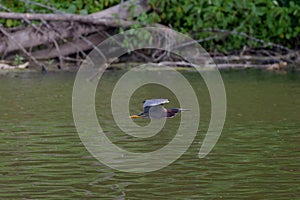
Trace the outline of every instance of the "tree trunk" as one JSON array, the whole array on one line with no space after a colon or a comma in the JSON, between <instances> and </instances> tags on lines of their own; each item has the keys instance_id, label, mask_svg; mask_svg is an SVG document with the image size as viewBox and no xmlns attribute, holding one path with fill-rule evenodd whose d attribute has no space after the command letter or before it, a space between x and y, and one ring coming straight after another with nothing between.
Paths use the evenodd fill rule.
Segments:
<instances>
[{"instance_id":1,"label":"tree trunk","mask_svg":"<svg viewBox=\"0 0 300 200\"><path fill-rule=\"evenodd\" d=\"M29 24L29 27L17 30L5 30L8 34L0 35L0 54L2 58L16 51L20 50L20 46L23 46L22 51L27 55L35 56L39 59L44 58L44 59L67 55L75 53L79 51L84 51L92 48L91 41L95 46L104 38L95 38L100 35L95 33L107 30L110 27L129 27L134 22L125 19L130 19L133 7L135 10L135 15L138 15L145 11L147 11L151 8L147 5L147 0L141 0L137 1L131 0L99 12L85 16L70 14L42 14L20 13L6 13L0 12L0 18L13 19L18 19L23 20ZM32 20L40 20L43 22L39 25L35 25L30 22ZM85 40L79 39L88 35L92 35ZM55 46L51 44L55 44L56 48L44 49L46 47ZM0 31L4 32L0 24ZM45 56L41 54L46 53Z\"/></svg>"}]
</instances>

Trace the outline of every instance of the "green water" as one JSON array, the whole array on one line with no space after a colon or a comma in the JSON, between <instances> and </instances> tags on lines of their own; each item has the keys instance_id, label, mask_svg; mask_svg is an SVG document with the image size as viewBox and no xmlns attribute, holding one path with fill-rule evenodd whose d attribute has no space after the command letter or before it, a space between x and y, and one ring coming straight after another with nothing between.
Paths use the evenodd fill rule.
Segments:
<instances>
[{"instance_id":1,"label":"green water","mask_svg":"<svg viewBox=\"0 0 300 200\"><path fill-rule=\"evenodd\" d=\"M203 159L198 159L199 144L203 139L207 129L210 116L210 102L205 85L195 73L185 72L184 76L190 80L200 100L201 114L198 135L186 153L172 164L158 171L142 174L134 174L122 172L109 168L91 156L82 143L75 129L72 114L72 90L75 74L70 73L56 74L25 74L14 77L0 77L0 199L147 199L285 199L298 199L300 195L300 90L300 76L296 74L279 75L261 72L222 72L227 94L227 116L224 129L218 142L211 153ZM121 132L115 124L109 107L111 89L123 72L108 72L98 87L96 98L96 107L98 118L108 137L120 147L139 152L152 151L161 147L171 140L178 127L179 116L167 121L164 134L150 139L137 140ZM157 85L148 85L138 90L131 99L130 111L134 113L141 110L141 102L144 98L165 97L171 100L170 107L178 105L175 95L165 88ZM137 124L146 125L147 121L139 120Z\"/></svg>"}]
</instances>

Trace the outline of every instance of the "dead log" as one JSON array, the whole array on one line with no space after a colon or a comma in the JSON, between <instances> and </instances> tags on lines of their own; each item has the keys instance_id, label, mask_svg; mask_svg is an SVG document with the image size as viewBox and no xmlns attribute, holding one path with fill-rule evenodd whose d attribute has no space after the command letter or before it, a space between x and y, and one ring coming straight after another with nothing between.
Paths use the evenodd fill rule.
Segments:
<instances>
[{"instance_id":1,"label":"dead log","mask_svg":"<svg viewBox=\"0 0 300 200\"><path fill-rule=\"evenodd\" d=\"M227 69L248 68L265 69L270 70L275 69L273 70L283 69L287 67L287 63L285 62L276 63L272 64L264 64L266 65L260 64L218 64L204 64L200 66L195 66L197 65L188 62L182 61L174 62L168 61L164 61L157 64L159 66L177 66L190 67L194 67L208 68Z\"/></svg>"},{"instance_id":2,"label":"dead log","mask_svg":"<svg viewBox=\"0 0 300 200\"><path fill-rule=\"evenodd\" d=\"M130 18L132 11L132 5L135 10L135 14L138 15L150 9L147 5L147 0L137 0L139 1L132 0L93 14L85 16L69 14L44 14L10 13L0 13L0 18L20 19L27 22L30 20L38 20L47 21L47 24L44 23L37 26L32 25L26 28L12 31L8 29L6 31L10 35L3 34L2 36L0 31L0 54L2 58L11 53L20 50L20 45L25 49L35 50L42 45L48 46L51 44L55 44L56 48L65 55L75 53L79 51L87 50L87 45L77 39L84 37L94 33L103 31L110 27L129 27L133 22L123 19ZM37 52L31 52L32 55L35 55L39 58L43 58L47 59L47 56L40 55L48 50L44 51L39 48ZM52 49L49 49L48 59L60 55ZM63 46L58 48L57 45ZM65 44L67 43L75 43L73 44Z\"/></svg>"},{"instance_id":3,"label":"dead log","mask_svg":"<svg viewBox=\"0 0 300 200\"><path fill-rule=\"evenodd\" d=\"M95 33L91 35L86 37L86 40L90 41L90 43L88 43L84 40L79 38L73 41L71 42L73 43L65 43L59 46L59 49L55 48L56 47L44 49L33 52L32 55L34 57L37 59L49 59L54 58L60 56L65 56L76 53L75 48L74 50L74 45L80 47L81 52L82 51L85 51L93 48L93 44L96 46L105 39L105 38L106 37L99 33ZM76 51L79 52L79 50Z\"/></svg>"},{"instance_id":4,"label":"dead log","mask_svg":"<svg viewBox=\"0 0 300 200\"><path fill-rule=\"evenodd\" d=\"M107 26L114 27L126 27L131 26L133 22L128 19L139 16L143 12L150 10L150 6L148 4L147 0L137 0L139 1L131 0L133 1L128 1L109 8L105 10L85 16L81 15L64 13L56 14L47 14L25 13L16 13L0 12L0 18L6 19L27 20L35 20L56 21L60 21L77 22L91 24Z\"/></svg>"},{"instance_id":5,"label":"dead log","mask_svg":"<svg viewBox=\"0 0 300 200\"><path fill-rule=\"evenodd\" d=\"M10 36L2 36L0 39L0 54L4 55L20 49L20 47L14 42L16 41L25 48L32 48L39 45L51 43L53 40L57 40L61 38L75 38L80 36L78 35L83 35L103 30L105 28L103 27L91 26L89 25L76 23L72 25L66 22L62 23L53 23L51 29L47 27L42 25L38 28L47 34L42 34L36 31L35 27L30 27L20 30L16 32L10 33Z\"/></svg>"},{"instance_id":6,"label":"dead log","mask_svg":"<svg viewBox=\"0 0 300 200\"><path fill-rule=\"evenodd\" d=\"M213 58L215 62L222 62L220 63L229 62L251 62L266 63L271 60L284 61L286 61L290 63L299 63L300 61L298 60L297 60L300 56L300 51L298 50L293 50L295 51L290 51L290 52L284 55L268 56L247 55L238 56L234 55L228 56L214 56Z\"/></svg>"},{"instance_id":7,"label":"dead log","mask_svg":"<svg viewBox=\"0 0 300 200\"><path fill-rule=\"evenodd\" d=\"M89 24L106 26L113 27L127 27L131 26L134 22L118 19L111 17L107 17L101 18L91 15L84 16L75 14L44 14L24 13L14 13L0 12L0 18L6 19L27 20L31 20L29 21L35 20L56 21L78 22Z\"/></svg>"}]
</instances>

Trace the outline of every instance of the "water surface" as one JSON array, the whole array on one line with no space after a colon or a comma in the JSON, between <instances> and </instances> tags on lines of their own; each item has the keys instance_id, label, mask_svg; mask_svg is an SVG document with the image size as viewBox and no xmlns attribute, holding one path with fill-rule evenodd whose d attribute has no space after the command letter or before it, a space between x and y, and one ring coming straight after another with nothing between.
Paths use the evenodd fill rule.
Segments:
<instances>
[{"instance_id":1,"label":"water surface","mask_svg":"<svg viewBox=\"0 0 300 200\"><path fill-rule=\"evenodd\" d=\"M124 173L109 168L92 157L81 142L74 126L72 115L72 90L75 73L50 74L24 74L13 77L0 77L0 199L40 199L44 198L55 199L166 199L297 199L300 195L300 123L299 119L300 107L300 77L296 74L281 75L256 71L222 72L226 89L228 111L224 129L217 144L209 155L202 159L198 159L199 144L203 139L207 129L210 115L210 102L205 85L199 76L191 72L184 72L185 76L190 80L200 100L201 112L201 120L197 136L187 152L179 159L165 168L151 173L139 174ZM116 126L109 107L111 89L123 72L108 72L98 87L96 98L96 108L99 121L108 137L116 144L131 151L142 152L152 151L162 147L171 140L178 127L180 115L168 121L162 134L149 139L137 140L125 134ZM165 88L157 85L148 85L138 90L132 97L130 111L134 113L141 110L141 101L145 98L163 97L171 99L170 107L179 105L175 95ZM137 121L141 125L146 125L148 121Z\"/></svg>"}]
</instances>

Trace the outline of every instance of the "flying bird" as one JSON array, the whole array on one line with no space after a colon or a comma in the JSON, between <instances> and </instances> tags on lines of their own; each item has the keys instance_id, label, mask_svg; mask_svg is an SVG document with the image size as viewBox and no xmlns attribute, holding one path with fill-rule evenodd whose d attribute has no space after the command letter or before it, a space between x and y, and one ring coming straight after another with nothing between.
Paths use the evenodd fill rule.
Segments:
<instances>
[{"instance_id":1,"label":"flying bird","mask_svg":"<svg viewBox=\"0 0 300 200\"><path fill-rule=\"evenodd\" d=\"M152 118L156 119L165 118L171 118L175 116L176 114L181 112L182 111L187 111L190 109L174 108L168 109L164 108L164 104L169 103L169 100L167 99L151 99L143 101L143 112L140 113L136 115L131 115L130 118Z\"/></svg>"}]
</instances>

